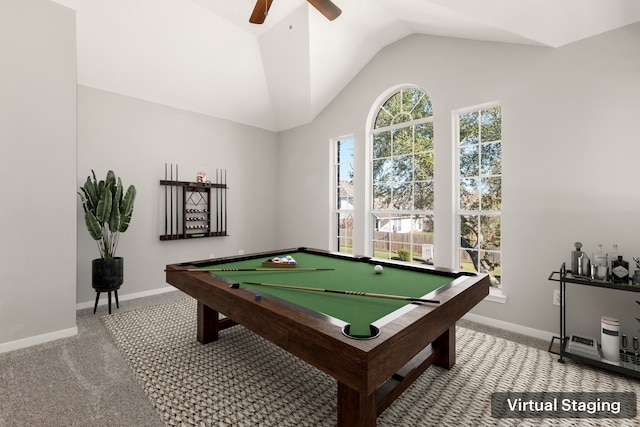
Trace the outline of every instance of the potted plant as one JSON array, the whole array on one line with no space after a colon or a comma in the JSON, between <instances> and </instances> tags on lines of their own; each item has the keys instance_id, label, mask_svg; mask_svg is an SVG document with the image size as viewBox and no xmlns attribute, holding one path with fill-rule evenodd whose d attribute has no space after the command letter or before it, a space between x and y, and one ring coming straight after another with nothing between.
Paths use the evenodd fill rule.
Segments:
<instances>
[{"instance_id":1,"label":"potted plant","mask_svg":"<svg viewBox=\"0 0 640 427\"><path fill-rule=\"evenodd\" d=\"M84 186L80 187L81 192L79 192L85 214L85 222L90 235L97 242L100 258L92 260L92 286L98 293L96 300L96 306L100 292L116 290L116 302L117 300L117 290L123 282L123 258L115 256L120 234L127 230L131 220L136 192L135 186L130 185L124 194L121 179L116 177L113 171L109 170L105 180L98 181L92 169L92 176L88 176Z\"/></svg>"}]
</instances>

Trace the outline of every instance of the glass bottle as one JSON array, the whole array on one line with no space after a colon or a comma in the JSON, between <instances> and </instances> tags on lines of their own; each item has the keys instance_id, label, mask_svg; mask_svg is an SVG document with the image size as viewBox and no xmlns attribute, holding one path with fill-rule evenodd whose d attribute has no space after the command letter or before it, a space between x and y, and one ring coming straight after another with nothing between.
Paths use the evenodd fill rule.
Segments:
<instances>
[{"instance_id":1,"label":"glass bottle","mask_svg":"<svg viewBox=\"0 0 640 427\"><path fill-rule=\"evenodd\" d=\"M572 272L574 275L578 275L582 274L582 270L581 272L578 265L578 261L580 257L583 253L581 250L582 244L581 242L575 242L574 244L575 250L571 252L572 262Z\"/></svg>"},{"instance_id":2,"label":"glass bottle","mask_svg":"<svg viewBox=\"0 0 640 427\"><path fill-rule=\"evenodd\" d=\"M592 263L596 270L594 279L602 280L606 280L608 277L608 270L609 264L607 254L603 252L602 244L598 244L596 252L593 254Z\"/></svg>"},{"instance_id":3,"label":"glass bottle","mask_svg":"<svg viewBox=\"0 0 640 427\"><path fill-rule=\"evenodd\" d=\"M617 243L612 245L613 248L611 253L609 253L608 259L609 263L609 267L608 271L610 280L613 281L613 269L614 265L613 265L618 259L618 247Z\"/></svg>"},{"instance_id":4,"label":"glass bottle","mask_svg":"<svg viewBox=\"0 0 640 427\"><path fill-rule=\"evenodd\" d=\"M623 256L618 255L617 259L612 261L612 270L611 268L612 281L615 283L621 283L628 284L629 280L629 264L627 261L623 260Z\"/></svg>"}]
</instances>

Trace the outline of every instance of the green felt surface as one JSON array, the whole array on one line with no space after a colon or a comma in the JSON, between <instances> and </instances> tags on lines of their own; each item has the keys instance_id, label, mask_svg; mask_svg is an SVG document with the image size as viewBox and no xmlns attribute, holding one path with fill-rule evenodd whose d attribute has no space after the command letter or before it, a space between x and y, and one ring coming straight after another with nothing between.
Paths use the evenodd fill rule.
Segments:
<instances>
[{"instance_id":1,"label":"green felt surface","mask_svg":"<svg viewBox=\"0 0 640 427\"><path fill-rule=\"evenodd\" d=\"M300 252L277 254L290 255L297 261L298 268L334 268L328 271L299 271L295 269L286 269L274 272L217 272L211 273L239 282L242 288L250 288L267 298L271 295L339 319L351 324L351 335L365 337L370 334L368 325L411 302L388 299L310 291L285 289L243 284L247 281L342 290L398 295L419 298L452 281L453 277L420 273L414 271L386 266L382 274L375 274L374 269L375 264ZM211 265L217 268L262 268L261 262L267 258L261 258Z\"/></svg>"}]
</instances>

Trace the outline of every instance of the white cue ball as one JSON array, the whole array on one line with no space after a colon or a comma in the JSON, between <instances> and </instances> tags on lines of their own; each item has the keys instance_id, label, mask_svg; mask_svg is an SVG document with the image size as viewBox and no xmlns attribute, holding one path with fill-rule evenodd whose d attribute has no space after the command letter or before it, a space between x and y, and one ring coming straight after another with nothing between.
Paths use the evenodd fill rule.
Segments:
<instances>
[{"instance_id":1,"label":"white cue ball","mask_svg":"<svg viewBox=\"0 0 640 427\"><path fill-rule=\"evenodd\" d=\"M383 267L380 265L376 265L374 268L375 273L377 274L381 274L383 271Z\"/></svg>"}]
</instances>

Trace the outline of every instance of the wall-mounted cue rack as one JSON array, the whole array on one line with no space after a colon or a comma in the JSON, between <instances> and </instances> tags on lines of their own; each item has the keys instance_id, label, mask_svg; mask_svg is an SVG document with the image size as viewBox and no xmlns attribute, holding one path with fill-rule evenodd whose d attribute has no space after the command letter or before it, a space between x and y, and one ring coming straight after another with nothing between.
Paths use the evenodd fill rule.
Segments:
<instances>
[{"instance_id":1,"label":"wall-mounted cue rack","mask_svg":"<svg viewBox=\"0 0 640 427\"><path fill-rule=\"evenodd\" d=\"M176 164L175 181L173 177L173 165L171 165L171 174L169 180L165 164L165 180L160 180L160 185L164 187L164 203L165 211L164 234L160 234L160 241L210 237L227 236L227 191L226 170L216 170L215 181L197 182L178 181L178 172Z\"/></svg>"}]
</instances>

